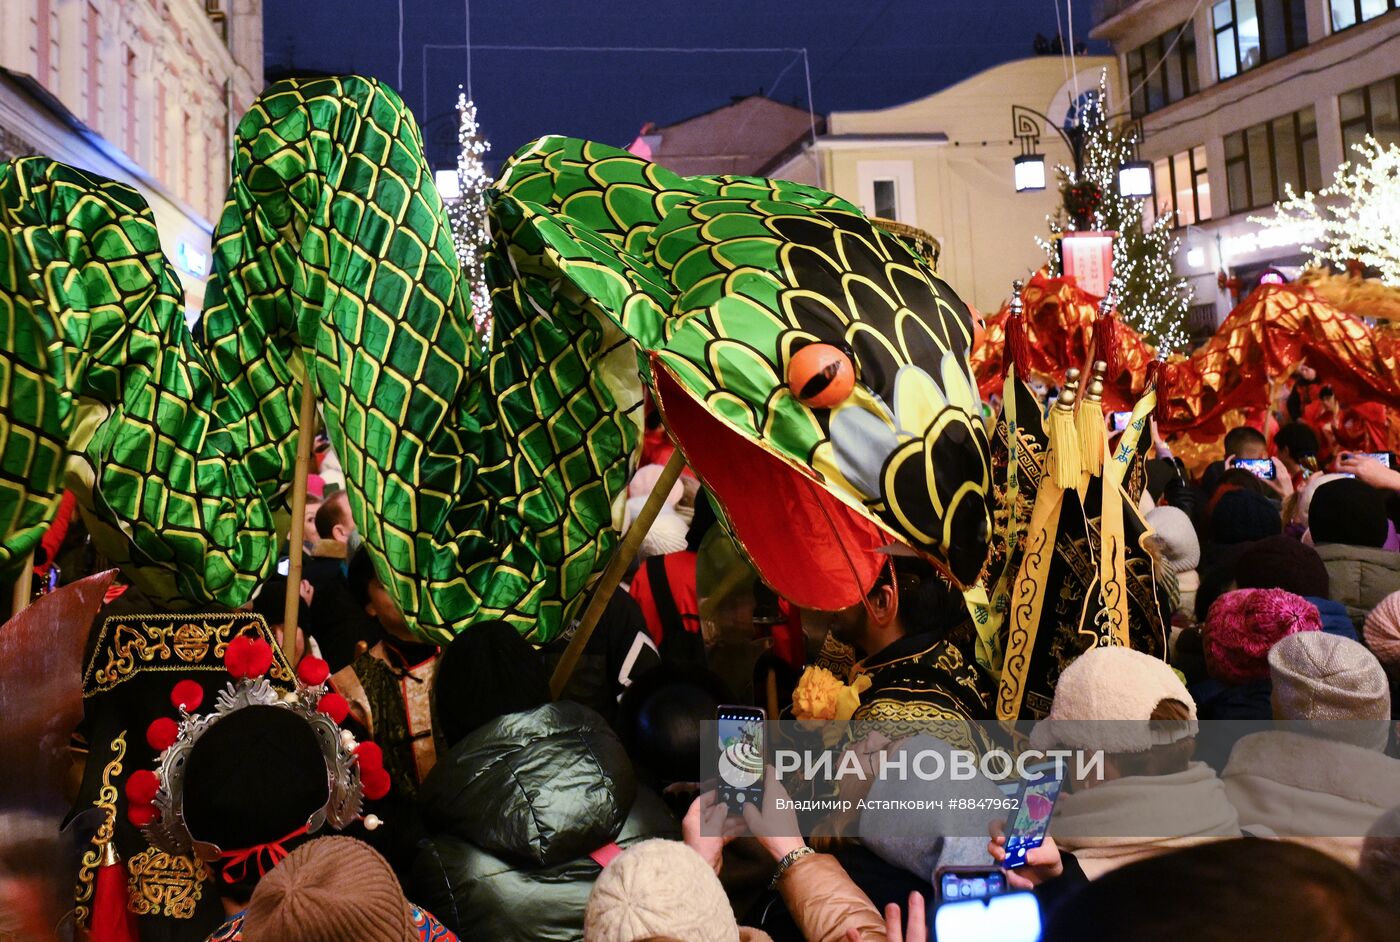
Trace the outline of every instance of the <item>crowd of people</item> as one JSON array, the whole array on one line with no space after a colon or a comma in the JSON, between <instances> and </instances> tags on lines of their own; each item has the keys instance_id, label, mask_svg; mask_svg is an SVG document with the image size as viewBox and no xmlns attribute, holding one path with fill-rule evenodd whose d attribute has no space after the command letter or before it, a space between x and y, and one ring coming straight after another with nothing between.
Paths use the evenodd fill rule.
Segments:
<instances>
[{"instance_id":1,"label":"crowd of people","mask_svg":"<svg viewBox=\"0 0 1400 942\"><path fill-rule=\"evenodd\" d=\"M214 940L448 939L727 942L740 940L926 940L940 902L936 874L947 867L996 868L1006 862L1006 812L878 818L863 812L809 821L781 800L814 783L768 777L762 801L733 808L702 781L707 726L721 704L755 704L776 717L803 716L803 672L818 664L856 697L850 719L875 725L836 743L870 766L874 754L995 747L994 686L974 659L972 630L961 596L920 559L892 555L863 603L839 612L798 612L751 577L738 588L708 571L735 554L703 491L689 475L666 496L637 563L612 598L561 698L550 697L550 675L567 640L537 650L506 622L478 622L443 647L416 636L379 580L329 456L310 479L296 656L325 663L326 688L345 700L345 734L371 748L391 787L367 791L366 816L339 835L306 826L327 801L323 747L278 711L249 709L220 721L189 754L183 815L194 841L227 850L208 864L227 919ZM1223 436L1224 457L1194 476L1155 433L1142 502L1162 607L1171 626L1167 662L1124 648L1096 648L1067 659L1048 714L1030 733L1029 746L1102 752L1097 777L1066 782L1045 841L1006 877L1008 889L1035 894L1047 939L1376 939L1393 937L1400 904L1400 479L1383 456L1326 450L1323 435L1299 420L1266 433L1244 425ZM951 795L996 808L997 786L982 778L969 783L867 782L856 790L875 804L921 795ZM653 440L629 492L629 520L646 501L666 456ZM283 618L284 578L269 579L251 604L276 631ZM1211 721L1253 722L1232 735L1216 734Z\"/></svg>"}]
</instances>

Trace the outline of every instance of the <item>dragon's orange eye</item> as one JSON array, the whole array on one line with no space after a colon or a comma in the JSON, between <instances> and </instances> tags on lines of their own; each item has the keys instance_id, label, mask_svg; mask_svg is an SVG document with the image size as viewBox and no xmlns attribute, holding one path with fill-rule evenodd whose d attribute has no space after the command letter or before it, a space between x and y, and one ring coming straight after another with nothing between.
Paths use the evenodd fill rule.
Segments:
<instances>
[{"instance_id":1,"label":"dragon's orange eye","mask_svg":"<svg viewBox=\"0 0 1400 942\"><path fill-rule=\"evenodd\" d=\"M855 371L849 354L834 345L823 343L814 343L804 346L791 356L788 366L787 376L789 389L802 403L812 408L832 408L847 398L855 385Z\"/></svg>"}]
</instances>

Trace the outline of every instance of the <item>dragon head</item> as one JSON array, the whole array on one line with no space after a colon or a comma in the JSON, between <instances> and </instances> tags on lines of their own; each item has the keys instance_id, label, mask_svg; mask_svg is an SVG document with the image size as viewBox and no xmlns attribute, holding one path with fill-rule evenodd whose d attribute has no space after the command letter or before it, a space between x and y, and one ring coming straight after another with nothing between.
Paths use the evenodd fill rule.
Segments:
<instances>
[{"instance_id":1,"label":"dragon head","mask_svg":"<svg viewBox=\"0 0 1400 942\"><path fill-rule=\"evenodd\" d=\"M546 138L518 154L504 172L494 209L498 222L532 237L508 240L547 257L567 293L579 293L615 320L643 351L643 367L669 430L722 512L732 533L768 583L799 606L831 609L857 603L873 582L882 558L876 551L895 543L927 558L962 586L974 582L984 566L991 533L989 448L967 359L973 331L971 312L906 244L830 193L802 185L751 178L682 178L624 152L567 138Z\"/></svg>"}]
</instances>

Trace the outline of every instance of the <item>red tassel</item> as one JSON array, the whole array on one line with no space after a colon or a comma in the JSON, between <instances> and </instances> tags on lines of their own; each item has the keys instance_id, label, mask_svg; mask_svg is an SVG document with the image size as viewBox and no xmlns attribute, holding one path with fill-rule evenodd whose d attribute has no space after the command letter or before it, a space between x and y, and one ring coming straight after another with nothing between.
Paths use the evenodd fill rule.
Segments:
<instances>
[{"instance_id":1,"label":"red tassel","mask_svg":"<svg viewBox=\"0 0 1400 942\"><path fill-rule=\"evenodd\" d=\"M1094 324L1095 358L1107 364L1106 380L1110 385L1115 384L1121 374L1122 369L1120 343L1117 327L1117 318L1110 312L1096 316Z\"/></svg>"},{"instance_id":2,"label":"red tassel","mask_svg":"<svg viewBox=\"0 0 1400 942\"><path fill-rule=\"evenodd\" d=\"M1005 347L1006 365L1014 365L1018 379L1024 380L1028 377L1029 359L1029 350L1022 316L1014 313L1007 318L1005 325L1006 341Z\"/></svg>"},{"instance_id":3,"label":"red tassel","mask_svg":"<svg viewBox=\"0 0 1400 942\"><path fill-rule=\"evenodd\" d=\"M95 878L89 939L93 942L139 942L133 917L128 908L127 870L117 854L114 845L110 842L104 845L102 861Z\"/></svg>"}]
</instances>

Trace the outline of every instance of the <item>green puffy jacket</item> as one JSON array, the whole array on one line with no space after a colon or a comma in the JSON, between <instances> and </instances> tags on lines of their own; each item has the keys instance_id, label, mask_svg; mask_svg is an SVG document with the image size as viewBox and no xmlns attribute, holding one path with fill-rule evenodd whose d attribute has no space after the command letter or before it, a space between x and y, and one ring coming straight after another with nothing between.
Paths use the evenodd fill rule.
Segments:
<instances>
[{"instance_id":1,"label":"green puffy jacket","mask_svg":"<svg viewBox=\"0 0 1400 942\"><path fill-rule=\"evenodd\" d=\"M612 842L624 847L649 838L678 836L678 825L658 796L638 784L621 742L598 713L577 703L562 701L500 718L471 733L443 756L421 786L419 798L430 838L421 843L411 876L408 896L463 938L497 942L582 939L585 904L600 868L588 854Z\"/></svg>"}]
</instances>

